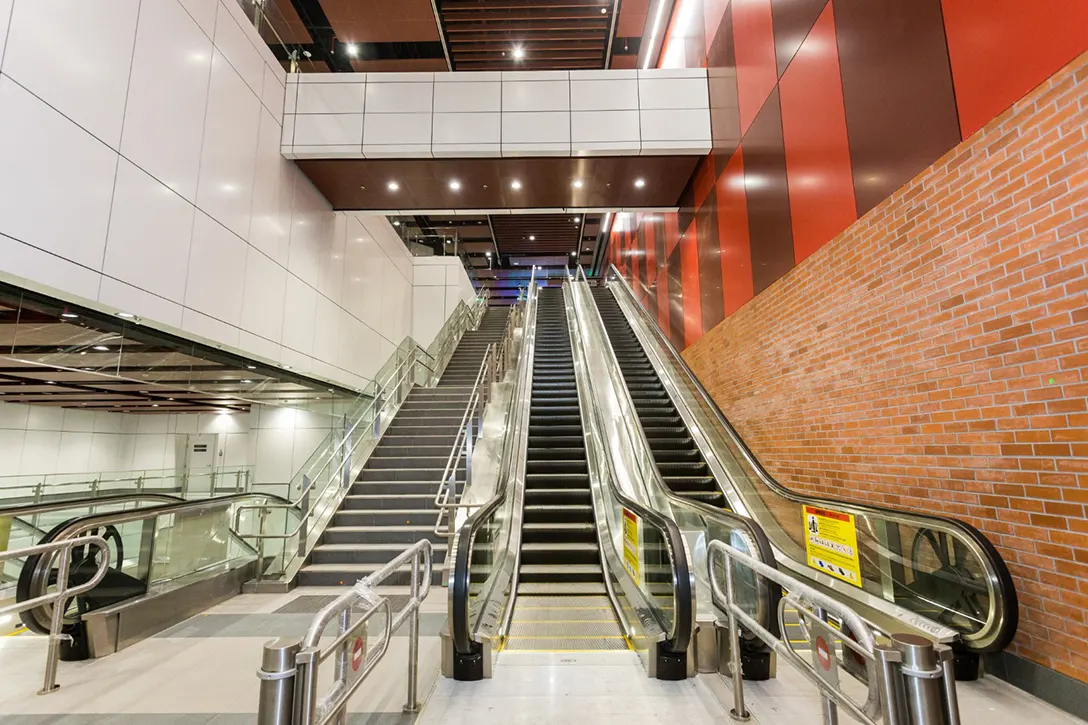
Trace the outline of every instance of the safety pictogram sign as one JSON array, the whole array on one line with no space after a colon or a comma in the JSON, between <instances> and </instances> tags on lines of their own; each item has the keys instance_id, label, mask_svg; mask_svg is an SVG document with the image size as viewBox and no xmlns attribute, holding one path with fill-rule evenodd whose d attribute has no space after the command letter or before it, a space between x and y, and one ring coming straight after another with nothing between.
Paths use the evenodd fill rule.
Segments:
<instances>
[{"instance_id":1,"label":"safety pictogram sign","mask_svg":"<svg viewBox=\"0 0 1088 725\"><path fill-rule=\"evenodd\" d=\"M358 672L364 660L365 648L363 637L356 637L353 647L351 663L353 672Z\"/></svg>"},{"instance_id":2,"label":"safety pictogram sign","mask_svg":"<svg viewBox=\"0 0 1088 725\"><path fill-rule=\"evenodd\" d=\"M856 586L862 586L855 519L854 515L806 505L803 508L807 562L809 566Z\"/></svg>"}]
</instances>

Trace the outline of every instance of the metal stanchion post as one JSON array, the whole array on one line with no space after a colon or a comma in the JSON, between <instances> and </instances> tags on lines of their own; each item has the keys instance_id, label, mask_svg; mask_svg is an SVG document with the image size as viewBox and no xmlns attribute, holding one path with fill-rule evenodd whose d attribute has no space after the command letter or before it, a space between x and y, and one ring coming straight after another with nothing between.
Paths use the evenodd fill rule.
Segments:
<instances>
[{"instance_id":1,"label":"metal stanchion post","mask_svg":"<svg viewBox=\"0 0 1088 725\"><path fill-rule=\"evenodd\" d=\"M55 692L58 688L56 681L60 644L61 640L68 636L62 634L64 611L67 604L68 577L71 555L71 548L64 548L59 553L60 560L58 564L57 579L57 597L53 603L50 631L45 670L43 687L37 694L43 695Z\"/></svg>"},{"instance_id":2,"label":"metal stanchion post","mask_svg":"<svg viewBox=\"0 0 1088 725\"><path fill-rule=\"evenodd\" d=\"M956 689L954 669L954 654L950 646L938 645L938 654L943 672L942 683L945 711L946 725L960 725L960 718L958 706L958 697Z\"/></svg>"},{"instance_id":3,"label":"metal stanchion post","mask_svg":"<svg viewBox=\"0 0 1088 725\"><path fill-rule=\"evenodd\" d=\"M826 691L821 690L821 705L822 717L824 725L838 725L838 710L836 702L828 695ZM827 623L827 615L823 608L816 607L814 611L819 619L823 622ZM834 647L832 646L830 655L834 660Z\"/></svg>"},{"instance_id":4,"label":"metal stanchion post","mask_svg":"<svg viewBox=\"0 0 1088 725\"><path fill-rule=\"evenodd\" d=\"M264 643L261 668L257 673L260 683L257 720L257 725L291 725L294 706L294 696L296 665L295 659L301 647L300 639L281 638Z\"/></svg>"},{"instance_id":5,"label":"metal stanchion post","mask_svg":"<svg viewBox=\"0 0 1088 725\"><path fill-rule=\"evenodd\" d=\"M750 719L750 715L745 706L743 688L743 681L740 651L740 635L733 607L735 602L733 578L733 563L730 557L724 557L725 567L727 610L730 641L730 665L733 690L734 707L730 712L731 718L744 723Z\"/></svg>"},{"instance_id":6,"label":"metal stanchion post","mask_svg":"<svg viewBox=\"0 0 1088 725\"><path fill-rule=\"evenodd\" d=\"M419 712L421 708L417 694L418 680L419 637L419 605L417 604L409 619L409 642L408 665L407 700L403 708L403 712L410 713ZM416 553L412 559L412 571L411 594L413 601L418 600L420 593L420 554Z\"/></svg>"},{"instance_id":7,"label":"metal stanchion post","mask_svg":"<svg viewBox=\"0 0 1088 725\"><path fill-rule=\"evenodd\" d=\"M908 722L906 713L903 708L903 696L901 676L899 672L898 665L900 658L899 652L890 646L881 644L877 644L874 648L874 655L876 662L876 671L879 683L882 718L883 725L904 725Z\"/></svg>"},{"instance_id":8,"label":"metal stanchion post","mask_svg":"<svg viewBox=\"0 0 1088 725\"><path fill-rule=\"evenodd\" d=\"M309 648L301 651L296 657L296 673L294 687L293 725L311 725L315 722L318 697L317 692L317 681L319 662L319 650L315 648Z\"/></svg>"},{"instance_id":9,"label":"metal stanchion post","mask_svg":"<svg viewBox=\"0 0 1088 725\"><path fill-rule=\"evenodd\" d=\"M916 725L938 725L943 723L944 709L941 684L938 680L943 674L933 642L919 635L909 634L895 634L891 636L891 644L899 653L901 660L900 670L905 678L905 686L906 704L910 714L910 722Z\"/></svg>"}]
</instances>

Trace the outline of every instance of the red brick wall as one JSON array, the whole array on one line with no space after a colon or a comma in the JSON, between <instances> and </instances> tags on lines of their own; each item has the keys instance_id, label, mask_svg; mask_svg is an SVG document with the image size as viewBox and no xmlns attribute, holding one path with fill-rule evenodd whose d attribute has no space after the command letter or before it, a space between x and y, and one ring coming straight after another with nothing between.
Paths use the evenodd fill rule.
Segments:
<instances>
[{"instance_id":1,"label":"red brick wall","mask_svg":"<svg viewBox=\"0 0 1088 725\"><path fill-rule=\"evenodd\" d=\"M980 528L1001 551L1014 575L1021 602L1021 626L1011 651L1083 681L1088 681L1088 273L1088 57L1086 53L981 129L692 344L683 355L760 458L784 484L801 490L963 518Z\"/></svg>"}]
</instances>

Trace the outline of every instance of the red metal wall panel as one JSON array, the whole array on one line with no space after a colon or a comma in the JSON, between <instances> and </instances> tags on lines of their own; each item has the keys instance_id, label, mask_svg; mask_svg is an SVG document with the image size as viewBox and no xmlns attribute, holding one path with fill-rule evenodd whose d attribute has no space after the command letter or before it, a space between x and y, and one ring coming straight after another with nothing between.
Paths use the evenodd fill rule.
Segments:
<instances>
[{"instance_id":1,"label":"red metal wall panel","mask_svg":"<svg viewBox=\"0 0 1088 725\"><path fill-rule=\"evenodd\" d=\"M832 6L829 2L797 52L780 82L782 117L795 262L799 263L857 219L845 115L844 111Z\"/></svg>"},{"instance_id":2,"label":"red metal wall panel","mask_svg":"<svg viewBox=\"0 0 1088 725\"><path fill-rule=\"evenodd\" d=\"M739 147L720 176L716 188L717 210L723 298L723 313L726 318L754 296L744 179L743 147Z\"/></svg>"},{"instance_id":3,"label":"red metal wall panel","mask_svg":"<svg viewBox=\"0 0 1088 725\"><path fill-rule=\"evenodd\" d=\"M770 0L733 0L731 5L741 126L741 133L745 134L778 81L773 27Z\"/></svg>"},{"instance_id":4,"label":"red metal wall panel","mask_svg":"<svg viewBox=\"0 0 1088 725\"><path fill-rule=\"evenodd\" d=\"M1088 48L1088 1L1078 0L941 0L962 135L968 136Z\"/></svg>"},{"instance_id":5,"label":"red metal wall panel","mask_svg":"<svg viewBox=\"0 0 1088 725\"><path fill-rule=\"evenodd\" d=\"M698 238L697 223L693 220L679 242L681 277L683 293L683 330L682 347L690 345L702 335L700 279L699 279Z\"/></svg>"}]
</instances>

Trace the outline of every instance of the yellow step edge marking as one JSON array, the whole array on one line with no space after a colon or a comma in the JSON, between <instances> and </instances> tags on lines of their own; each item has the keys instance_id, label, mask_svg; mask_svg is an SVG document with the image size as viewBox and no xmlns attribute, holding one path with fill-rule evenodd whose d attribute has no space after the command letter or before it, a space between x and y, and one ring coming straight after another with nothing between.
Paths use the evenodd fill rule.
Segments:
<instances>
[{"instance_id":1,"label":"yellow step edge marking","mask_svg":"<svg viewBox=\"0 0 1088 725\"><path fill-rule=\"evenodd\" d=\"M626 639L625 635L596 635L564 636L557 635L547 636L539 636L511 634L510 639L547 640L574 640L597 639Z\"/></svg>"}]
</instances>

